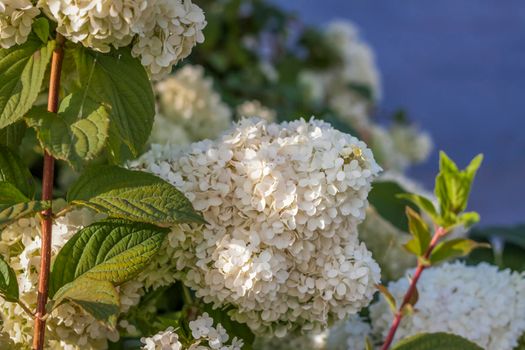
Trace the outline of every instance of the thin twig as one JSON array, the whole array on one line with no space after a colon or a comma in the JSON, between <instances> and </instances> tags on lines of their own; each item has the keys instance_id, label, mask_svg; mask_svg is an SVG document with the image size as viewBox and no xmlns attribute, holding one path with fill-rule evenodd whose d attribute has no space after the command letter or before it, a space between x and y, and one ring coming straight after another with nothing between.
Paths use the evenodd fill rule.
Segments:
<instances>
[{"instance_id":1,"label":"thin twig","mask_svg":"<svg viewBox=\"0 0 525 350\"><path fill-rule=\"evenodd\" d=\"M35 316L35 314L24 302L19 299L17 302L18 305L29 315L33 317Z\"/></svg>"},{"instance_id":2,"label":"thin twig","mask_svg":"<svg viewBox=\"0 0 525 350\"><path fill-rule=\"evenodd\" d=\"M404 309L410 302L416 290L416 286L419 279L423 271L429 265L425 262L429 259L432 252L436 246L440 238L441 238L447 233L446 229L442 227L438 227L435 232L428 248L425 253L423 257L423 261L418 260L418 264L412 280L410 281L410 285L403 299L403 301L396 313L390 329L388 334L381 349L382 350L388 350L392 343L396 332L398 328L404 313Z\"/></svg>"},{"instance_id":3,"label":"thin twig","mask_svg":"<svg viewBox=\"0 0 525 350\"><path fill-rule=\"evenodd\" d=\"M37 309L34 318L35 321L34 328L32 350L43 350L44 346L46 305L48 297L49 277L51 254L52 233L53 213L51 207L41 213L42 217L41 223L42 231L41 256L40 270L38 286ZM54 113L58 112L60 80L64 52L63 47L65 40L60 34L57 34L56 41L56 46L52 56L48 100L48 111ZM54 169L54 158L45 150L44 157L42 192L42 200L51 201L53 197Z\"/></svg>"}]
</instances>

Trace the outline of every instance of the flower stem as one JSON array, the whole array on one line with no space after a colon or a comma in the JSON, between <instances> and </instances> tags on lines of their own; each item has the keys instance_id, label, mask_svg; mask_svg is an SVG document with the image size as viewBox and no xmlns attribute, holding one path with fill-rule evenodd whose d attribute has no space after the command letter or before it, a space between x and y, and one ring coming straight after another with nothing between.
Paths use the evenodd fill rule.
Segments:
<instances>
[{"instance_id":1,"label":"flower stem","mask_svg":"<svg viewBox=\"0 0 525 350\"><path fill-rule=\"evenodd\" d=\"M45 323L46 305L48 297L48 291L51 253L52 233L53 213L51 207L41 213L42 217L41 222L42 239L41 248L41 257L38 287L37 309L34 320L35 321L34 328L32 350L41 350L44 348L45 328ZM57 34L56 41L56 46L52 56L48 100L48 112L57 113L59 101L60 78L64 53L63 47L65 39L59 34ZM45 150L44 156L42 191L42 200L51 201L53 197L54 167L54 158Z\"/></svg>"},{"instance_id":2,"label":"flower stem","mask_svg":"<svg viewBox=\"0 0 525 350\"><path fill-rule=\"evenodd\" d=\"M409 287L404 297L401 305L397 311L395 315L391 326L388 334L380 350L388 350L392 343L396 332L403 316L403 312L406 305L409 304L416 290L416 286L419 279L421 275L424 270L428 266L424 261L428 261L432 252L436 246L440 238L441 238L447 233L446 229L442 227L438 227L435 232L429 245L423 257L423 261L419 260L416 270L412 279Z\"/></svg>"}]
</instances>

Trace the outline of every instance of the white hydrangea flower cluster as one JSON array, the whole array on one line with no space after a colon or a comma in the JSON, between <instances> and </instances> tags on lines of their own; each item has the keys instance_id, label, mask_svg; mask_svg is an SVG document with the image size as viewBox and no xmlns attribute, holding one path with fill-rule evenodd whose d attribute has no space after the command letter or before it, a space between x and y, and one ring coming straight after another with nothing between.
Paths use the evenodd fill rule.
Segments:
<instances>
[{"instance_id":1,"label":"white hydrangea flower cluster","mask_svg":"<svg viewBox=\"0 0 525 350\"><path fill-rule=\"evenodd\" d=\"M319 103L326 103L344 120L356 127L362 128L368 125L370 112L373 103L379 100L381 96L381 87L380 76L372 49L360 37L357 28L350 22L337 21L330 24L324 34L327 42L332 46L339 57L340 64L327 70L302 72L299 79L307 93L308 97ZM362 93L358 92L358 89L367 89L370 94L369 99ZM348 88L351 84L355 88Z\"/></svg>"},{"instance_id":2,"label":"white hydrangea flower cluster","mask_svg":"<svg viewBox=\"0 0 525 350\"><path fill-rule=\"evenodd\" d=\"M188 0L102 0L98 1L84 0L40 0L39 4L50 17L58 22L57 31L73 42L79 42L85 46L101 52L109 52L112 46L116 48L126 46L133 42L132 53L135 57L140 57L143 65L148 68L153 78L157 79L170 72L172 67L180 60L188 56L195 45L204 41L202 31L207 24L202 9Z\"/></svg>"},{"instance_id":3,"label":"white hydrangea flower cluster","mask_svg":"<svg viewBox=\"0 0 525 350\"><path fill-rule=\"evenodd\" d=\"M388 129L378 125L373 125L368 128L371 146L377 156L379 162L384 168L400 171L404 171L409 165L420 163L426 160L432 151L433 143L429 134L421 131L412 125L402 125L396 124Z\"/></svg>"},{"instance_id":4,"label":"white hydrangea flower cluster","mask_svg":"<svg viewBox=\"0 0 525 350\"><path fill-rule=\"evenodd\" d=\"M276 111L273 110L261 104L261 102L257 100L252 100L250 101L246 101L239 105L236 109L236 114L238 119L245 117L258 117L262 119L266 120L270 122L276 122Z\"/></svg>"},{"instance_id":5,"label":"white hydrangea flower cluster","mask_svg":"<svg viewBox=\"0 0 525 350\"><path fill-rule=\"evenodd\" d=\"M40 14L40 10L34 6L30 0L0 0L0 47L6 49L18 44L19 45L25 43L31 31L33 20L36 16Z\"/></svg>"},{"instance_id":6,"label":"white hydrangea flower cluster","mask_svg":"<svg viewBox=\"0 0 525 350\"><path fill-rule=\"evenodd\" d=\"M364 244L358 241L356 227L364 219L371 182L381 170L367 146L356 138L333 129L329 124L313 119L274 124L256 118L242 119L219 140L195 143L183 152L175 152L172 147L156 147L130 166L149 171L165 179L185 193L196 209L202 211L208 225L201 227L186 225L175 227L169 236L166 252L160 255L157 265L152 267L147 285L169 283L166 278L178 276L206 302L221 306L229 304L235 307L230 314L235 320L246 323L258 334L270 333L280 336L295 328L318 330L330 323L355 313L370 302L380 275L379 268Z\"/></svg>"},{"instance_id":7,"label":"white hydrangea flower cluster","mask_svg":"<svg viewBox=\"0 0 525 350\"><path fill-rule=\"evenodd\" d=\"M1 233L0 248L0 253L15 271L18 279L21 300L27 305L34 309L37 302L37 292L35 287L38 283L38 274L40 267L40 248L41 244L39 219L35 217L21 219L5 228ZM105 326L72 304L64 304L53 311L47 322L46 341L46 348L52 349L69 350L102 349L106 347L108 340L116 341L119 337L118 331ZM20 305L4 301L0 296L1 332L6 334L17 347L23 347L31 343L33 332L33 319L23 311ZM101 218L100 214L95 214L87 209L72 210L64 216L57 218L53 225L52 260L70 238L80 229ZM125 312L138 303L142 294L143 284L133 281L118 287L121 299L121 311Z\"/></svg>"},{"instance_id":8,"label":"white hydrangea flower cluster","mask_svg":"<svg viewBox=\"0 0 525 350\"><path fill-rule=\"evenodd\" d=\"M404 317L396 334L396 340L422 332L444 332L453 333L471 340L487 350L512 350L518 343L519 338L525 331L525 275L507 270L499 271L497 267L484 263L474 266L467 266L460 262L454 262L431 268L424 272L418 284L419 299L415 307L413 315ZM369 308L374 334L379 338L384 338L388 332L393 316L383 296L380 301ZM388 284L388 288L399 304L409 285L409 281L404 278Z\"/></svg>"},{"instance_id":9,"label":"white hydrangea flower cluster","mask_svg":"<svg viewBox=\"0 0 525 350\"><path fill-rule=\"evenodd\" d=\"M214 349L227 350L241 350L243 346L243 341L237 338L233 338L230 345L227 345L229 336L224 328L219 322L215 328L213 325L213 319L206 313L204 313L195 320L189 322L189 326L193 340L191 344L185 348L189 350L210 350ZM145 345L141 348L144 350L181 350L183 347L174 328L170 327L166 330L158 333L152 337L146 338L142 338L141 341Z\"/></svg>"},{"instance_id":10,"label":"white hydrangea flower cluster","mask_svg":"<svg viewBox=\"0 0 525 350\"><path fill-rule=\"evenodd\" d=\"M157 96L159 101L158 108L161 115L157 117L152 136L152 141L156 143L180 143L175 139L184 132L190 141L198 141L208 138L215 138L231 126L232 114L228 106L222 101L220 95L213 89L213 80L205 75L203 67L199 66L186 65L180 69L173 75L157 83L156 88Z\"/></svg>"},{"instance_id":11,"label":"white hydrangea flower cluster","mask_svg":"<svg viewBox=\"0 0 525 350\"><path fill-rule=\"evenodd\" d=\"M362 350L366 348L366 338L370 336L371 332L371 327L360 315L352 315L349 319L331 328L330 327L326 349L329 350Z\"/></svg>"}]
</instances>

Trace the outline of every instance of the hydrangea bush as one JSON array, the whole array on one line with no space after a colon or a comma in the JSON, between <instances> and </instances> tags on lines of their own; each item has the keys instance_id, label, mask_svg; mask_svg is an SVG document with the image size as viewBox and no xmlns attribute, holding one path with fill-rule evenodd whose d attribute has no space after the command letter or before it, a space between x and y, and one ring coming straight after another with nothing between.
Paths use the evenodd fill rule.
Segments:
<instances>
[{"instance_id":1,"label":"hydrangea bush","mask_svg":"<svg viewBox=\"0 0 525 350\"><path fill-rule=\"evenodd\" d=\"M405 169L426 159L433 148L430 136L411 122L403 110L383 112L376 108L384 93L373 51L354 23L338 21L320 29L304 25L296 17L263 0L200 0L99 0L0 0L0 349L147 349L232 350L249 349L360 350L364 349L505 350L520 349L525 338L525 278L521 242L513 229L469 230L480 218L465 209L481 156L462 170L442 152L433 194L406 176Z\"/></svg>"}]
</instances>

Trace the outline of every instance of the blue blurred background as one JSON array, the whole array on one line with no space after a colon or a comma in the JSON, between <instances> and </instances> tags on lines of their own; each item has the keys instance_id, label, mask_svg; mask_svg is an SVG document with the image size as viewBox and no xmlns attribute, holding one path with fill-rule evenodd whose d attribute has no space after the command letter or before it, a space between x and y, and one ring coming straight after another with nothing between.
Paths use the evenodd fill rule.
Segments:
<instances>
[{"instance_id":1,"label":"blue blurred background","mask_svg":"<svg viewBox=\"0 0 525 350\"><path fill-rule=\"evenodd\" d=\"M482 217L482 226L525 223L525 0L485 0L471 1L443 0L439 1L423 0L390 1L386 0L304 0L274 1L281 6L298 12L307 23L322 25L334 19L349 19L359 26L362 35L375 50L377 62L382 73L383 97L380 107L384 112L392 112L401 107L407 111L410 118L433 135L435 149L429 161L411 170L411 175L429 188L433 187L433 178L437 170L438 150L443 149L463 167L477 153L484 152L485 160L473 189L470 209L478 211Z\"/></svg>"}]
</instances>

